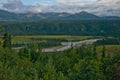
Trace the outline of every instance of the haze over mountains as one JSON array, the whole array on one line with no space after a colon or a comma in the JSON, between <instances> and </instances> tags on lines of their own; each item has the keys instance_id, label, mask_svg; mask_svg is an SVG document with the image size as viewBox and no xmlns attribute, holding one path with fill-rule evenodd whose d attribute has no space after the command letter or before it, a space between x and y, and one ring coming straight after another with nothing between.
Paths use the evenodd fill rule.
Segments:
<instances>
[{"instance_id":1,"label":"haze over mountains","mask_svg":"<svg viewBox=\"0 0 120 80\"><path fill-rule=\"evenodd\" d=\"M41 13L55 12L60 13L64 12L69 13L78 13L82 11L85 11L96 15L109 16L120 16L120 0L0 0L0 9L5 10L12 12L19 13L26 13L30 12L34 13L43 12Z\"/></svg>"},{"instance_id":2,"label":"haze over mountains","mask_svg":"<svg viewBox=\"0 0 120 80\"><path fill-rule=\"evenodd\" d=\"M116 16L97 16L93 14L83 11L78 13L73 14L67 13L57 13L53 12L41 13L23 13L25 14L21 13L17 13L9 12L4 10L0 10L0 19L1 21L10 20L104 20L102 19L109 20L120 20L120 17Z\"/></svg>"}]
</instances>

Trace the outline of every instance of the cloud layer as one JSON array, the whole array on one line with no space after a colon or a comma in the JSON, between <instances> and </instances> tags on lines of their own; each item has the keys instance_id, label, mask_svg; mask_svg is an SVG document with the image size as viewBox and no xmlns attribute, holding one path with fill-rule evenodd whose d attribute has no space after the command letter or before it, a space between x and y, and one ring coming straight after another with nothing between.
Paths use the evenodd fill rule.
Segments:
<instances>
[{"instance_id":1,"label":"cloud layer","mask_svg":"<svg viewBox=\"0 0 120 80\"><path fill-rule=\"evenodd\" d=\"M30 12L34 13L41 12L41 10L40 6L36 5L35 6L31 5L25 5L22 1L18 0L0 0L0 8L6 10L17 13L26 13Z\"/></svg>"},{"instance_id":2,"label":"cloud layer","mask_svg":"<svg viewBox=\"0 0 120 80\"><path fill-rule=\"evenodd\" d=\"M6 10L19 13L34 12L32 13L43 12L62 12L77 13L81 11L85 11L98 15L107 15L116 16L120 16L120 0L36 0L35 2L37 3L34 5L25 5L24 2L23 2L20 0L0 0L0 8ZM41 3L39 2L41 1Z\"/></svg>"}]
</instances>

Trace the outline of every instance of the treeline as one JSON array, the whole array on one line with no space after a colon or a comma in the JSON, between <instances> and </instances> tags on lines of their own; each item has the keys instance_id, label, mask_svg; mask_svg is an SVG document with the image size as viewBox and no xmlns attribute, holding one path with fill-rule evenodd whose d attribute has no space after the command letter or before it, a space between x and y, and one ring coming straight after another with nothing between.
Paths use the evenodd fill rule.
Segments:
<instances>
[{"instance_id":1,"label":"treeline","mask_svg":"<svg viewBox=\"0 0 120 80\"><path fill-rule=\"evenodd\" d=\"M49 53L45 53L41 52L41 50L37 51L39 50L36 51L37 47L33 46L32 45L30 49L24 48L22 49L18 52L15 51L10 49L3 49L1 46L0 51L0 80L119 80L120 78L120 61L119 63L120 57L120 52L112 54L109 54L105 52L105 46L103 47L103 51L102 53L98 53L96 52L96 48L97 47L93 46L82 47L78 49L71 49L63 52Z\"/></svg>"},{"instance_id":2,"label":"treeline","mask_svg":"<svg viewBox=\"0 0 120 80\"><path fill-rule=\"evenodd\" d=\"M39 38L32 38L30 39L34 42L16 42L12 43L12 47L17 47L24 46L28 46L28 48L31 44L35 43L33 44L38 44L38 47L41 48L47 48L51 47L60 46L61 44L61 42L68 42L68 40L60 39L49 39L41 38L43 39Z\"/></svg>"},{"instance_id":3,"label":"treeline","mask_svg":"<svg viewBox=\"0 0 120 80\"><path fill-rule=\"evenodd\" d=\"M81 21L45 21L29 22L4 22L3 25L4 26L3 29L4 31L12 34L13 35L85 35L90 36L88 35L93 36L118 36L119 38L120 32L120 20L95 20L97 21L92 20L92 21L87 20L83 20Z\"/></svg>"},{"instance_id":4,"label":"treeline","mask_svg":"<svg viewBox=\"0 0 120 80\"><path fill-rule=\"evenodd\" d=\"M93 44L102 45L120 45L120 38L110 38L112 39L107 39L99 40Z\"/></svg>"}]
</instances>

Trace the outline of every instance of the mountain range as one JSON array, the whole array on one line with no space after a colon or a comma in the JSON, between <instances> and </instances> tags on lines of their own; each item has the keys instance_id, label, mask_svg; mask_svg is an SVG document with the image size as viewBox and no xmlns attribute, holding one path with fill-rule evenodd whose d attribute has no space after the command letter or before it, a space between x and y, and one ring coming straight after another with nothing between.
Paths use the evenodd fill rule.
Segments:
<instances>
[{"instance_id":1,"label":"mountain range","mask_svg":"<svg viewBox=\"0 0 120 80\"><path fill-rule=\"evenodd\" d=\"M0 10L0 21L10 21L8 20L15 21L13 20L17 21L15 20L22 21L26 21L27 19L27 21L31 20L29 21L34 20L120 20L120 17L116 16L101 16L103 17L95 15L84 11L77 13L73 14L67 13L56 13L52 12L46 13L27 13L23 14L10 12L4 10Z\"/></svg>"}]
</instances>

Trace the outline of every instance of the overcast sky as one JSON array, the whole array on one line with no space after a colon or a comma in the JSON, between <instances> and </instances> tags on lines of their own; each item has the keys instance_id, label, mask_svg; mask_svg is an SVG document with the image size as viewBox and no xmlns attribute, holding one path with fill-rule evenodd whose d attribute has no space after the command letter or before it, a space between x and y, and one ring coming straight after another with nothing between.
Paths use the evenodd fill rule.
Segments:
<instances>
[{"instance_id":1,"label":"overcast sky","mask_svg":"<svg viewBox=\"0 0 120 80\"><path fill-rule=\"evenodd\" d=\"M61 12L76 13L83 11L85 11L98 15L105 15L120 16L120 0L0 0L0 9L2 9L18 13L23 13L30 12L34 13L41 12Z\"/></svg>"}]
</instances>

